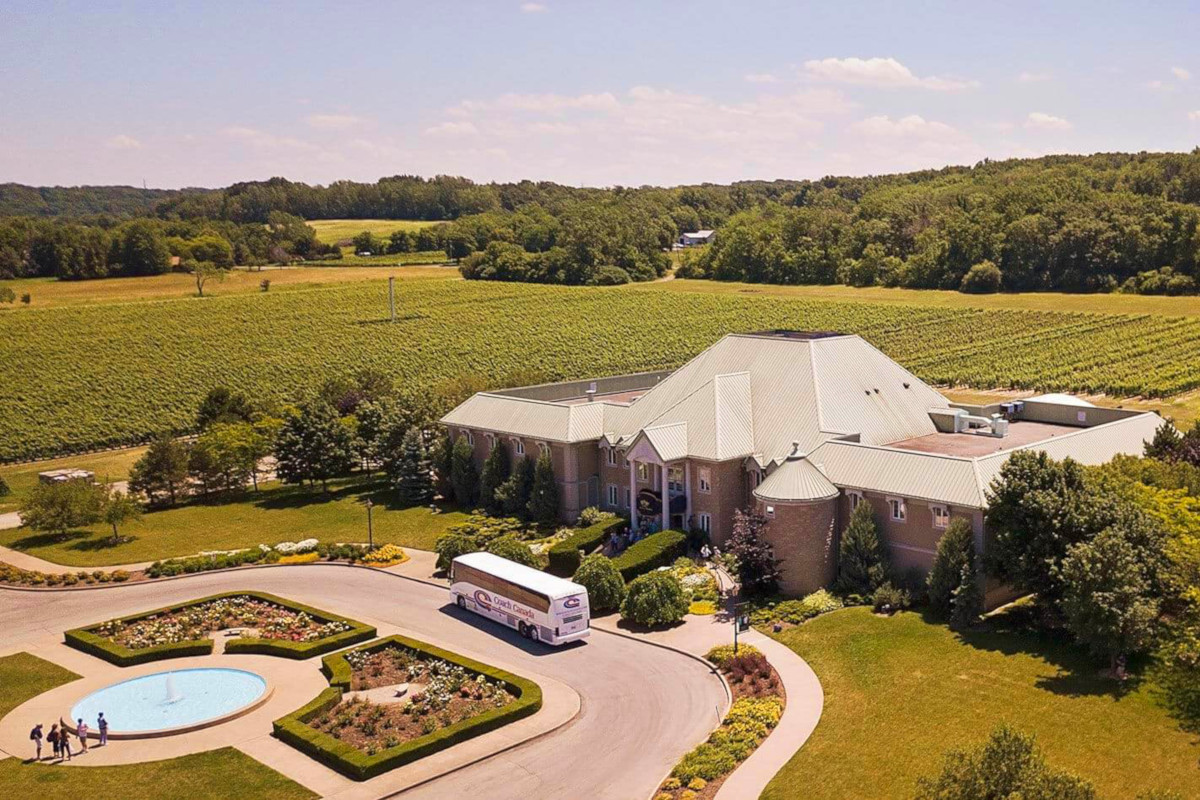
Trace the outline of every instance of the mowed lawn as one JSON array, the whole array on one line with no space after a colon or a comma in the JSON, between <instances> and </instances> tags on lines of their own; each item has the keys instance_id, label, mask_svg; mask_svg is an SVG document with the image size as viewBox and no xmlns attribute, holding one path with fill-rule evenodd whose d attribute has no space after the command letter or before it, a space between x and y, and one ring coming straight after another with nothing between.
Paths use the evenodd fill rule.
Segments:
<instances>
[{"instance_id":1,"label":"mowed lawn","mask_svg":"<svg viewBox=\"0 0 1200 800\"><path fill-rule=\"evenodd\" d=\"M1102 798L1131 798L1145 789L1175 790L1185 797L1200 797L1200 744L1154 703L1152 688L1142 685L1120 695L1114 682L1101 676L1098 665L1066 642L1006 628L1003 618L990 630L961 637L911 611L889 618L875 616L868 607L831 613L779 634L777 638L804 658L817 673L825 694L825 708L815 733L767 787L762 800L878 798L911 798L919 776L938 772L947 748L978 744L1002 721L1036 736L1050 763L1092 780Z\"/></svg>"},{"instance_id":2,"label":"mowed lawn","mask_svg":"<svg viewBox=\"0 0 1200 800\"><path fill-rule=\"evenodd\" d=\"M90 567L143 562L195 554L202 551L235 549L314 538L326 543L368 541L366 499L372 499L374 540L376 544L394 543L401 546L432 551L436 539L450 526L463 520L467 515L449 508L434 513L426 506L402 508L394 504L394 490L382 483L351 480L331 483L329 491L267 483L259 493L248 491L233 498L191 502L175 508L147 513L140 522L128 524L121 532L132 540L113 546L110 529L98 526L59 537L35 533L24 528L0 531L0 544L67 566Z\"/></svg>"},{"instance_id":3,"label":"mowed lawn","mask_svg":"<svg viewBox=\"0 0 1200 800\"><path fill-rule=\"evenodd\" d=\"M0 719L18 706L38 695L63 684L79 679L79 675L58 665L36 657L28 653L22 652L0 657Z\"/></svg>"},{"instance_id":4,"label":"mowed lawn","mask_svg":"<svg viewBox=\"0 0 1200 800\"><path fill-rule=\"evenodd\" d=\"M261 292L261 281L269 279L272 293L369 280L385 281L390 275L399 279L430 278L456 279L460 274L454 269L412 266L401 270L385 271L377 267L390 265L351 258L341 262L328 262L330 266L281 267L268 266L253 270L236 268L228 272L224 281L210 280L205 287L205 298L198 298L193 276L183 273L171 273L155 276L110 278L82 281L63 281L47 278L25 278L0 282L0 286L11 288L18 295L31 294L31 304L27 308L20 303L0 308L0 313L20 313L26 310L51 307L166 300L193 300L201 303L206 298ZM435 263L439 253L387 257L393 263Z\"/></svg>"},{"instance_id":5,"label":"mowed lawn","mask_svg":"<svg viewBox=\"0 0 1200 800\"><path fill-rule=\"evenodd\" d=\"M10 488L11 494L0 498L0 513L16 510L23 497L35 486L38 480L38 473L58 469L73 468L86 469L95 473L97 480L114 482L126 480L132 465L145 453L145 447L114 450L0 467L0 475Z\"/></svg>"},{"instance_id":6,"label":"mowed lawn","mask_svg":"<svg viewBox=\"0 0 1200 800\"><path fill-rule=\"evenodd\" d=\"M398 230L417 230L442 223L430 221L375 219L329 219L325 220L310 220L305 223L315 229L319 240L330 244L349 239L362 232L368 231L378 236L385 237Z\"/></svg>"}]
</instances>

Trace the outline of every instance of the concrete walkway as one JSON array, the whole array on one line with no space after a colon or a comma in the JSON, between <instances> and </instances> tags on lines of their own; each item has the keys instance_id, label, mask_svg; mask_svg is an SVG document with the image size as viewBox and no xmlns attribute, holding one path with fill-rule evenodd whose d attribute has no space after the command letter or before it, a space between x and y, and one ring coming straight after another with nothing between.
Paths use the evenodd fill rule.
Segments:
<instances>
[{"instance_id":1,"label":"concrete walkway","mask_svg":"<svg viewBox=\"0 0 1200 800\"><path fill-rule=\"evenodd\" d=\"M17 528L21 526L21 519L19 513L14 511L0 514L0 530Z\"/></svg>"}]
</instances>

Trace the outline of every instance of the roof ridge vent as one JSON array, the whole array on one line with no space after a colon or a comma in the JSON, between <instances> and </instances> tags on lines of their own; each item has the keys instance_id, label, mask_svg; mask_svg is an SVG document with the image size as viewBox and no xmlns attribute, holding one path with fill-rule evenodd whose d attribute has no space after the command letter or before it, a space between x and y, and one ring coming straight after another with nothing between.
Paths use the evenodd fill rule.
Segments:
<instances>
[{"instance_id":1,"label":"roof ridge vent","mask_svg":"<svg viewBox=\"0 0 1200 800\"><path fill-rule=\"evenodd\" d=\"M792 441L792 450L786 458L787 461L795 461L805 459L807 454L800 449L800 441Z\"/></svg>"}]
</instances>

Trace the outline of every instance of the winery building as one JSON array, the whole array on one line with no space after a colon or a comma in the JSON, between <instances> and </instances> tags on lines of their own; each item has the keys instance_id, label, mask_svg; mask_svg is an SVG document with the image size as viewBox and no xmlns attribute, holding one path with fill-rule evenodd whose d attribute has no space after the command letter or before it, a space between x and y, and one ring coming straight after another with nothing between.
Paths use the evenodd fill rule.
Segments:
<instances>
[{"instance_id":1,"label":"winery building","mask_svg":"<svg viewBox=\"0 0 1200 800\"><path fill-rule=\"evenodd\" d=\"M719 547L730 535L734 510L756 506L770 521L768 534L782 565L784 591L799 595L829 584L836 575L839 534L857 503L870 503L892 561L900 571L929 569L940 537L953 517L969 520L982 553L987 487L1009 455L1019 449L1041 450L1058 460L1069 456L1084 464L1100 464L1121 453L1140 454L1161 421L1156 414L1098 407L1061 394L983 407L952 403L860 337L827 332L771 331L728 335L677 370L517 388L474 395L441 419L454 437L467 436L480 466L498 441L504 444L513 460L549 450L559 484L562 519L572 522L587 505L629 515L635 525L650 518L657 527L705 530Z\"/></svg>"}]
</instances>

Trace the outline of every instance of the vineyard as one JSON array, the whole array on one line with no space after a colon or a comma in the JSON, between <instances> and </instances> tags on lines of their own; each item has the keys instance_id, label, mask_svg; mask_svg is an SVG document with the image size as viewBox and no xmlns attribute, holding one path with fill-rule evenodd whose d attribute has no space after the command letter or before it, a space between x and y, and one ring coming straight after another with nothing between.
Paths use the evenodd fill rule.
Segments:
<instances>
[{"instance_id":1,"label":"vineyard","mask_svg":"<svg viewBox=\"0 0 1200 800\"><path fill-rule=\"evenodd\" d=\"M63 307L0 313L0 462L141 441L153 433L187 430L200 396L219 383L264 400L293 401L328 377L370 366L394 376L402 387L417 389L466 374L498 380L517 375L557 380L677 366L727 332L773 328L830 329L858 333L932 383L986 388L1005 387L1167 396L1200 386L1200 320L1146 315L1114 315L846 303L776 297L579 288L416 279L401 284L397 322L387 322L386 282L359 283L281 293L230 295L199 302L173 301Z\"/></svg>"}]
</instances>

